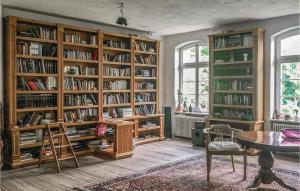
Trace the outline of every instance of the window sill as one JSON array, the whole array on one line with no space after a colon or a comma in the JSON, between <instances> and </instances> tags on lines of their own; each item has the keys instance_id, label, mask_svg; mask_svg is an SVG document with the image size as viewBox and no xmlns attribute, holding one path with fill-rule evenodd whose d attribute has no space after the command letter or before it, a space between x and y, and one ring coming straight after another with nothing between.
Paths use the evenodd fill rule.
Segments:
<instances>
[{"instance_id":1,"label":"window sill","mask_svg":"<svg viewBox=\"0 0 300 191\"><path fill-rule=\"evenodd\" d=\"M204 113L192 112L174 112L175 115L180 115L193 116L206 117L210 114L207 113Z\"/></svg>"},{"instance_id":2,"label":"window sill","mask_svg":"<svg viewBox=\"0 0 300 191\"><path fill-rule=\"evenodd\" d=\"M279 119L270 119L268 120L272 123L276 123L281 122L279 123L293 124L300 125L300 121L291 120Z\"/></svg>"}]
</instances>

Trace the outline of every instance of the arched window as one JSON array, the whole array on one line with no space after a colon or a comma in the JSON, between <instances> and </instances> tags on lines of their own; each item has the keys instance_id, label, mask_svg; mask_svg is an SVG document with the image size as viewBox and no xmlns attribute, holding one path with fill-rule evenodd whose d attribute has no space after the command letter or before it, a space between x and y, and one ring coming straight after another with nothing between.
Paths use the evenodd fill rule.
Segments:
<instances>
[{"instance_id":1,"label":"arched window","mask_svg":"<svg viewBox=\"0 0 300 191\"><path fill-rule=\"evenodd\" d=\"M293 114L296 110L300 111L300 28L295 28L297 29L290 30L276 37L275 46L275 54L276 58L275 75L275 102L276 108L280 113L289 114Z\"/></svg>"},{"instance_id":2,"label":"arched window","mask_svg":"<svg viewBox=\"0 0 300 191\"><path fill-rule=\"evenodd\" d=\"M188 106L191 105L196 111L203 112L208 112L208 103L209 97L208 93L209 91L208 87L209 81L209 70L208 65L209 53L207 44L196 43L192 43L179 48L179 89L182 90L183 95L183 99L187 101Z\"/></svg>"}]
</instances>

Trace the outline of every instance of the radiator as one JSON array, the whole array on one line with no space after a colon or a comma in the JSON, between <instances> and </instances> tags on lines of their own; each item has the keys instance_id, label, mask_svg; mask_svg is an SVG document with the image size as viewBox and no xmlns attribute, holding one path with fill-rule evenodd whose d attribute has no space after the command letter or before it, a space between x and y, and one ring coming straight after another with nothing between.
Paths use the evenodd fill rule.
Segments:
<instances>
[{"instance_id":1,"label":"radiator","mask_svg":"<svg viewBox=\"0 0 300 191\"><path fill-rule=\"evenodd\" d=\"M291 128L300 129L300 123L298 122L293 122L285 121L287 122L279 121L271 121L271 129L272 131L276 131L278 132L282 130L283 129L287 128Z\"/></svg>"},{"instance_id":2,"label":"radiator","mask_svg":"<svg viewBox=\"0 0 300 191\"><path fill-rule=\"evenodd\" d=\"M174 136L184 137L188 138L192 138L192 128L196 127L195 126L195 122L198 121L202 121L203 119L204 118L193 116L175 115L175 119L174 132Z\"/></svg>"}]
</instances>

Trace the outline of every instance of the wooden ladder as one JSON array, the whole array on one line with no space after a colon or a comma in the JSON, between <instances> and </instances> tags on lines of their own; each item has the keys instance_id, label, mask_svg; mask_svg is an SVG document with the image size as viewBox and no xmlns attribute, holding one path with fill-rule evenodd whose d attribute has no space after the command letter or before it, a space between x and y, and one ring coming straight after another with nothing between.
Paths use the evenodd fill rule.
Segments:
<instances>
[{"instance_id":1,"label":"wooden ladder","mask_svg":"<svg viewBox=\"0 0 300 191\"><path fill-rule=\"evenodd\" d=\"M50 144L52 152L52 155L57 167L57 173L61 172L59 161L70 159L73 159L75 164L78 169L79 165L79 164L72 146L64 126L62 122L60 122L58 127L59 133L55 134L51 131L51 128L49 124L46 125L45 132L43 137L42 144L40 152L39 162L38 166L40 167L44 153L45 149L45 145ZM70 148L68 149L72 152L69 153L72 155L63 157L61 155L61 150L64 148ZM59 138L57 142L54 142L54 138L55 138L57 137ZM64 138L66 141L66 143L63 142Z\"/></svg>"}]
</instances>

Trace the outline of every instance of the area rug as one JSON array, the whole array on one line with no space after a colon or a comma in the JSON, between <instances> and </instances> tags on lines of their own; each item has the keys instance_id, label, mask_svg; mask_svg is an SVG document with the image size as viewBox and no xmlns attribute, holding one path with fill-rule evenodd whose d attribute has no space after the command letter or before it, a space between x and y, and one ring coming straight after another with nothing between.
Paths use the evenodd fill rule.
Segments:
<instances>
[{"instance_id":1,"label":"area rug","mask_svg":"<svg viewBox=\"0 0 300 191\"><path fill-rule=\"evenodd\" d=\"M259 167L257 164L248 164L247 173L247 181L242 181L243 173L243 165L242 161L235 161L236 172L232 172L232 167L229 159L217 157L212 159L211 182L206 181L206 161L205 156L196 156L190 158L159 166L136 173L125 176L115 178L101 182L92 184L74 189L82 191L209 191L245 191L252 182L257 174ZM299 172L282 169L274 168L274 172L288 184L300 191L300 174ZM252 190L273 190L286 191L280 186L274 182L269 185L260 184L264 189L249 189Z\"/></svg>"}]
</instances>

